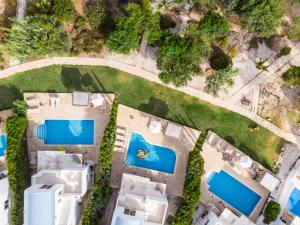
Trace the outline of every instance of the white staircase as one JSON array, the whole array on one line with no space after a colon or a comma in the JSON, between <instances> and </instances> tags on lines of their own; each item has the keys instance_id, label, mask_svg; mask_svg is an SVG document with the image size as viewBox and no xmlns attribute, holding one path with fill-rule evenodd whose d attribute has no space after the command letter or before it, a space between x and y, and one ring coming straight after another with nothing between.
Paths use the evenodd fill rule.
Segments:
<instances>
[{"instance_id":1,"label":"white staircase","mask_svg":"<svg viewBox=\"0 0 300 225\"><path fill-rule=\"evenodd\" d=\"M73 196L71 197L62 197L62 199L59 208L58 225L72 225L72 223L70 223L70 220L72 220L72 214L76 213L75 211L75 207L76 201L74 197Z\"/></svg>"}]
</instances>

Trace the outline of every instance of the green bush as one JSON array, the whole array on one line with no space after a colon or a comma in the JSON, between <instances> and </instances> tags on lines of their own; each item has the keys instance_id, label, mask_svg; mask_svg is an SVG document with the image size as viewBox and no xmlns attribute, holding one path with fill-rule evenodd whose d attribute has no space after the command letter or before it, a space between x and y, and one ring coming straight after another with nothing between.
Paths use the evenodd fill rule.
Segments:
<instances>
[{"instance_id":1,"label":"green bush","mask_svg":"<svg viewBox=\"0 0 300 225\"><path fill-rule=\"evenodd\" d=\"M284 47L277 53L276 57L279 58L283 56L286 56L290 54L291 50L291 48L289 47Z\"/></svg>"},{"instance_id":2,"label":"green bush","mask_svg":"<svg viewBox=\"0 0 300 225\"><path fill-rule=\"evenodd\" d=\"M99 2L99 3L89 5L87 9L87 17L91 25L94 29L98 30L102 27L101 26L103 23L106 16L106 8L104 4Z\"/></svg>"},{"instance_id":3,"label":"green bush","mask_svg":"<svg viewBox=\"0 0 300 225\"><path fill-rule=\"evenodd\" d=\"M300 86L300 67L296 66L291 66L293 67L290 67L287 71L283 73L282 77L283 79L288 85L293 86Z\"/></svg>"},{"instance_id":4,"label":"green bush","mask_svg":"<svg viewBox=\"0 0 300 225\"><path fill-rule=\"evenodd\" d=\"M219 14L213 11L210 11L200 20L199 25L199 29L201 33L207 35L212 39L218 39L226 37L230 34L230 25L227 19Z\"/></svg>"},{"instance_id":5,"label":"green bush","mask_svg":"<svg viewBox=\"0 0 300 225\"><path fill-rule=\"evenodd\" d=\"M22 100L17 100L13 102L12 106L12 110L19 115L24 116L26 116L28 106L26 102Z\"/></svg>"},{"instance_id":6,"label":"green bush","mask_svg":"<svg viewBox=\"0 0 300 225\"><path fill-rule=\"evenodd\" d=\"M135 3L129 3L126 8L126 16L119 17L116 22L116 28L114 32L109 36L108 45L113 52L125 54L129 53L132 50L137 50L140 46L141 41L144 36L148 44L154 44L160 39L162 32L160 26L160 17L159 13L144 9L139 5Z\"/></svg>"},{"instance_id":7,"label":"green bush","mask_svg":"<svg viewBox=\"0 0 300 225\"><path fill-rule=\"evenodd\" d=\"M23 213L24 195L24 191L29 185L28 160L27 153L26 144L25 140L28 121L26 117L9 117L6 123L7 139L6 162L7 162L9 186L12 196L11 221L11 225L23 225Z\"/></svg>"},{"instance_id":8,"label":"green bush","mask_svg":"<svg viewBox=\"0 0 300 225\"><path fill-rule=\"evenodd\" d=\"M53 10L55 14L59 19L63 21L67 21L71 20L75 18L76 14L75 8L73 2L70 0L53 0Z\"/></svg>"},{"instance_id":9,"label":"green bush","mask_svg":"<svg viewBox=\"0 0 300 225\"><path fill-rule=\"evenodd\" d=\"M233 64L231 59L228 55L224 54L216 54L218 55L213 55L210 59L210 63L211 67L215 70L221 70L229 68L231 68Z\"/></svg>"},{"instance_id":10,"label":"green bush","mask_svg":"<svg viewBox=\"0 0 300 225\"><path fill-rule=\"evenodd\" d=\"M204 161L200 154L205 139L207 134L207 131L201 133L199 138L195 146L194 150L189 153L189 157L185 180L183 191L183 200L181 204L178 208L172 223L174 225L188 225L192 224L192 217L194 212L200 201L201 197L201 178L204 173Z\"/></svg>"},{"instance_id":11,"label":"green bush","mask_svg":"<svg viewBox=\"0 0 300 225\"><path fill-rule=\"evenodd\" d=\"M281 210L281 208L280 204L274 201L269 201L264 211L264 220L263 222L267 224L268 224L276 220Z\"/></svg>"},{"instance_id":12,"label":"green bush","mask_svg":"<svg viewBox=\"0 0 300 225\"><path fill-rule=\"evenodd\" d=\"M24 21L13 20L11 28L6 31L5 38L5 47L8 52L11 56L15 57L24 62L27 58L32 57L44 56L48 54L56 53L57 54L61 53L68 52L70 47L70 43L68 38L61 25L57 18L53 16L41 15L27 16Z\"/></svg>"},{"instance_id":13,"label":"green bush","mask_svg":"<svg viewBox=\"0 0 300 225\"><path fill-rule=\"evenodd\" d=\"M116 101L114 101L111 112L110 117L110 121L105 129L101 144L100 146L98 162L98 171L95 183L83 214L82 221L82 225L95 225L100 218L104 215L109 199L109 187L111 172L111 167L113 156L113 150L115 141L116 133L116 127L117 111L118 105Z\"/></svg>"}]
</instances>

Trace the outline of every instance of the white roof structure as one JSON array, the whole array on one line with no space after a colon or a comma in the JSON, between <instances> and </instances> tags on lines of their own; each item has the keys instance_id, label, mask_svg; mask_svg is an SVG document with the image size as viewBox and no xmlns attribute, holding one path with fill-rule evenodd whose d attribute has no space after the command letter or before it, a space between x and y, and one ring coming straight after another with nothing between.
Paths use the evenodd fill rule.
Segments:
<instances>
[{"instance_id":1,"label":"white roof structure","mask_svg":"<svg viewBox=\"0 0 300 225\"><path fill-rule=\"evenodd\" d=\"M9 184L7 175L7 171L6 170L0 172L0 216L0 225L9 225L10 223L10 213L11 201L11 197L9 189Z\"/></svg>"},{"instance_id":2,"label":"white roof structure","mask_svg":"<svg viewBox=\"0 0 300 225\"><path fill-rule=\"evenodd\" d=\"M256 225L250 219L243 215L242 215L239 217L229 210L230 209L225 208L222 213L218 216L212 211L210 210L206 217L202 219L198 220L200 221L195 224L197 225Z\"/></svg>"},{"instance_id":3,"label":"white roof structure","mask_svg":"<svg viewBox=\"0 0 300 225\"><path fill-rule=\"evenodd\" d=\"M81 168L82 166L82 154L67 154L63 151L38 151L38 171L43 170L59 170L65 168Z\"/></svg>"},{"instance_id":4,"label":"white roof structure","mask_svg":"<svg viewBox=\"0 0 300 225\"><path fill-rule=\"evenodd\" d=\"M90 97L90 103L95 107L104 105L103 104L105 99L102 94L96 93L98 94L92 94Z\"/></svg>"},{"instance_id":5,"label":"white roof structure","mask_svg":"<svg viewBox=\"0 0 300 225\"><path fill-rule=\"evenodd\" d=\"M83 165L81 161L83 155L73 154L68 154L64 152L52 152L47 151L38 153L38 164L39 172L32 176L31 179L32 186L25 190L24 205L24 225L77 225L80 218L79 204L91 185L91 173L89 165ZM64 158L66 161L65 168L63 162Z\"/></svg>"},{"instance_id":6,"label":"white roof structure","mask_svg":"<svg viewBox=\"0 0 300 225\"><path fill-rule=\"evenodd\" d=\"M58 224L58 218L59 210L58 203L57 199L61 198L61 194L63 191L63 185L57 184L53 186L49 185L34 185L25 190L24 197L24 224L33 225L51 225Z\"/></svg>"},{"instance_id":7,"label":"white roof structure","mask_svg":"<svg viewBox=\"0 0 300 225\"><path fill-rule=\"evenodd\" d=\"M253 161L249 156L245 155L240 158L239 162L242 167L247 168L251 167Z\"/></svg>"},{"instance_id":8,"label":"white roof structure","mask_svg":"<svg viewBox=\"0 0 300 225\"><path fill-rule=\"evenodd\" d=\"M183 128L182 126L174 123L168 122L167 129L166 127L165 135L176 138L179 138L182 132Z\"/></svg>"},{"instance_id":9,"label":"white roof structure","mask_svg":"<svg viewBox=\"0 0 300 225\"><path fill-rule=\"evenodd\" d=\"M161 130L162 126L160 121L158 120L154 120L156 119L151 118L149 125L149 127L152 133L157 134L161 132Z\"/></svg>"},{"instance_id":10,"label":"white roof structure","mask_svg":"<svg viewBox=\"0 0 300 225\"><path fill-rule=\"evenodd\" d=\"M266 174L265 174L260 182L260 184L266 188L271 192L275 191L275 190L279 184L280 183L279 179L278 179L269 173L267 171Z\"/></svg>"},{"instance_id":11,"label":"white roof structure","mask_svg":"<svg viewBox=\"0 0 300 225\"><path fill-rule=\"evenodd\" d=\"M90 94L86 92L73 92L73 105L82 106L88 106L89 104L89 96Z\"/></svg>"},{"instance_id":12,"label":"white roof structure","mask_svg":"<svg viewBox=\"0 0 300 225\"><path fill-rule=\"evenodd\" d=\"M134 175L127 174L123 174L121 186L112 221L111 225L160 225L164 224L167 210L168 206L168 202L166 192L166 185L161 183L152 182L149 178L146 178Z\"/></svg>"}]
</instances>

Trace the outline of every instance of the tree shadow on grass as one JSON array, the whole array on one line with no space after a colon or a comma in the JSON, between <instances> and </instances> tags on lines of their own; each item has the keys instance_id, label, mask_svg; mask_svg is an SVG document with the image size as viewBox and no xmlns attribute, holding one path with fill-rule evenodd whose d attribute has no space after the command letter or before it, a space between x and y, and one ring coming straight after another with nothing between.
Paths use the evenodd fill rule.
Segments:
<instances>
[{"instance_id":1,"label":"tree shadow on grass","mask_svg":"<svg viewBox=\"0 0 300 225\"><path fill-rule=\"evenodd\" d=\"M10 84L6 85L1 85L0 88L0 110L8 109L11 108L13 102L18 99L23 99L23 97L21 91L14 85Z\"/></svg>"},{"instance_id":2,"label":"tree shadow on grass","mask_svg":"<svg viewBox=\"0 0 300 225\"><path fill-rule=\"evenodd\" d=\"M81 79L81 74L78 68L68 67L62 67L61 72L61 80L63 84L68 91L80 91L82 90Z\"/></svg>"},{"instance_id":3,"label":"tree shadow on grass","mask_svg":"<svg viewBox=\"0 0 300 225\"><path fill-rule=\"evenodd\" d=\"M147 113L164 118L166 117L169 111L169 107L168 106L164 101L151 97L149 100L149 103L145 104L141 104L138 108L140 110Z\"/></svg>"}]
</instances>

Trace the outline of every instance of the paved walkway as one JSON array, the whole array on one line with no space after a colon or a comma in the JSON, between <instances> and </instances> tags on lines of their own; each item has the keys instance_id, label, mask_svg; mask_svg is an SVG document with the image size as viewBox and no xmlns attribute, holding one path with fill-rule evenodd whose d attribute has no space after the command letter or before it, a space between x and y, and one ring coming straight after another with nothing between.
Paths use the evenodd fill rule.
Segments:
<instances>
[{"instance_id":1,"label":"paved walkway","mask_svg":"<svg viewBox=\"0 0 300 225\"><path fill-rule=\"evenodd\" d=\"M0 79L6 78L13 75L17 73L52 65L77 65L100 66L106 66L124 71L130 73L148 80L154 82L158 83L183 92L200 99L208 102L214 105L222 107L237 113L250 119L254 121L263 127L269 130L275 134L290 142L300 146L300 136L295 135L291 133L284 131L278 127L266 120L260 117L253 112L251 112L232 103L228 101L224 101L223 99L213 97L203 92L198 90L191 87L183 87L177 88L172 85L166 85L158 78L157 74L147 71L143 69L114 60L106 58L91 58L69 57L52 57L22 64L5 69L0 72Z\"/></svg>"}]
</instances>

